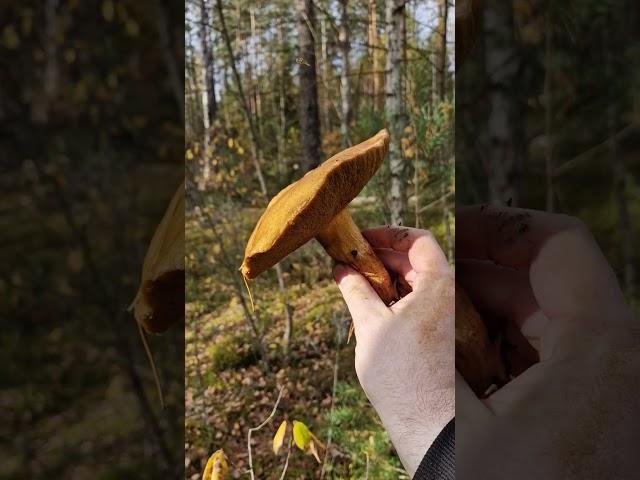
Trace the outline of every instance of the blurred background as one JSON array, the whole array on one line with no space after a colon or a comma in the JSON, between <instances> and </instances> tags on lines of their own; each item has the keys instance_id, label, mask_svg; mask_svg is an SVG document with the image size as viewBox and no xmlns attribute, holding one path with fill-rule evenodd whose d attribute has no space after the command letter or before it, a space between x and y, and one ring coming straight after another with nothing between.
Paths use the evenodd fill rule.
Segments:
<instances>
[{"instance_id":1,"label":"blurred background","mask_svg":"<svg viewBox=\"0 0 640 480\"><path fill-rule=\"evenodd\" d=\"M182 324L162 336L150 338L168 407L162 411L133 315L126 311L137 291L144 254L154 231L183 177L183 2L46 0L2 3L0 10L0 194L0 396L0 478L49 479L132 479L183 478L184 353Z\"/></svg>"},{"instance_id":2,"label":"blurred background","mask_svg":"<svg viewBox=\"0 0 640 480\"><path fill-rule=\"evenodd\" d=\"M570 214L586 221L615 271L629 300L638 306L638 237L640 220L640 3L630 0L573 0L562 2L544 0L460 1L457 12L472 8L479 13L456 32L459 46L474 43L456 78L456 205L481 203L504 204Z\"/></svg>"},{"instance_id":3,"label":"blurred background","mask_svg":"<svg viewBox=\"0 0 640 480\"><path fill-rule=\"evenodd\" d=\"M317 0L250 2L243 0L188 0L185 16L185 122L187 179L186 450L187 478L198 479L210 454L222 447L229 458L231 478L246 476L248 466L247 430L263 422L274 406L280 385L287 387L272 422L254 434L251 447L256 478L280 478L287 453L276 456L271 450L271 440L282 419L303 421L329 447L320 464L310 456L292 451L286 478L407 478L377 417L357 383L353 365L353 340L346 346L349 315L331 276L331 260L316 242L311 242L250 283L256 309L252 310L239 270L248 237L270 198L328 157L387 128L391 135L390 151L381 169L349 208L361 229L391 223L431 229L451 259L453 252L453 118L453 5L445 1Z\"/></svg>"}]
</instances>

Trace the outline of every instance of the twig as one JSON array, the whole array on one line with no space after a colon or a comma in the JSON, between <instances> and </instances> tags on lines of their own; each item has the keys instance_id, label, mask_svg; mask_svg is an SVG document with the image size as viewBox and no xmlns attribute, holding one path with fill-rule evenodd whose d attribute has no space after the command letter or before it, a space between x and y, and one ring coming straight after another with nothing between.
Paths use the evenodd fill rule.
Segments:
<instances>
[{"instance_id":1,"label":"twig","mask_svg":"<svg viewBox=\"0 0 640 480\"><path fill-rule=\"evenodd\" d=\"M333 418L332 414L334 410L337 385L338 378L339 358L342 336L338 327L336 330L336 337L337 343L333 374L333 381L331 401L329 413L329 418L331 419L327 436L327 441L321 473L320 480L324 479L326 469L329 451L332 442L333 426Z\"/></svg>"},{"instance_id":2,"label":"twig","mask_svg":"<svg viewBox=\"0 0 640 480\"><path fill-rule=\"evenodd\" d=\"M581 153L559 166L555 168L552 175L554 178L558 177L571 170L597 152L607 147L613 142L619 141L627 136L631 132L632 132L635 126L634 124L629 124L611 137Z\"/></svg>"},{"instance_id":3,"label":"twig","mask_svg":"<svg viewBox=\"0 0 640 480\"><path fill-rule=\"evenodd\" d=\"M366 462L365 479L366 480L368 480L369 470L370 461L368 452L365 451Z\"/></svg>"},{"instance_id":4,"label":"twig","mask_svg":"<svg viewBox=\"0 0 640 480\"><path fill-rule=\"evenodd\" d=\"M290 439L288 447L288 450L286 460L280 478L279 476L279 480L284 480L285 476L288 466L292 448L293 439Z\"/></svg>"},{"instance_id":5,"label":"twig","mask_svg":"<svg viewBox=\"0 0 640 480\"><path fill-rule=\"evenodd\" d=\"M417 212L422 213L432 208L438 204L444 201L449 197L455 193L453 191L449 191L437 199L422 207Z\"/></svg>"},{"instance_id":6,"label":"twig","mask_svg":"<svg viewBox=\"0 0 640 480\"><path fill-rule=\"evenodd\" d=\"M285 388L283 385L280 389L277 399L273 408L270 414L259 426L255 427L249 429L247 435L247 448L248 452L249 472L252 480L255 480L253 468L252 458L251 441L251 437L252 433L261 429L271 421L275 415L278 406L281 400Z\"/></svg>"}]
</instances>

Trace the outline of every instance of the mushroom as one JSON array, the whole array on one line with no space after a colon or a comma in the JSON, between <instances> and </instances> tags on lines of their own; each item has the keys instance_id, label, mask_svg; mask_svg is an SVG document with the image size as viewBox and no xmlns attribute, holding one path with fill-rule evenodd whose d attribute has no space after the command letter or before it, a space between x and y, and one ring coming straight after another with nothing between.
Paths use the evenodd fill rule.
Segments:
<instances>
[{"instance_id":1,"label":"mushroom","mask_svg":"<svg viewBox=\"0 0 640 480\"><path fill-rule=\"evenodd\" d=\"M143 265L139 289L129 309L133 309L136 320L148 333L161 333L167 330L170 326L184 318L184 288L185 284L184 257L184 231L185 183L181 182L151 240Z\"/></svg>"},{"instance_id":2,"label":"mushroom","mask_svg":"<svg viewBox=\"0 0 640 480\"><path fill-rule=\"evenodd\" d=\"M472 390L481 398L492 385L502 386L508 379L505 367L500 354L500 344L491 340L484 322L474 307L468 296L460 286L456 283L455 304L455 352L456 368L467 382Z\"/></svg>"},{"instance_id":3,"label":"mushroom","mask_svg":"<svg viewBox=\"0 0 640 480\"><path fill-rule=\"evenodd\" d=\"M247 244L241 270L244 279L252 279L281 260L289 254L315 237L334 260L350 265L366 278L387 306L399 298L389 274L354 222L347 208L348 203L356 197L379 168L388 150L390 136L386 130L382 130L362 143L336 154L292 184L280 191L270 202L255 227Z\"/></svg>"}]
</instances>

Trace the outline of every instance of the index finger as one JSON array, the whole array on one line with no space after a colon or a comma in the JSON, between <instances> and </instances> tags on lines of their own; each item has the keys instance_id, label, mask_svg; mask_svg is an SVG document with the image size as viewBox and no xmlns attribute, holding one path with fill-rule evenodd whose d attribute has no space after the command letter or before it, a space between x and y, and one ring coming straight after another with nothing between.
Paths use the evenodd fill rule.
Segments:
<instances>
[{"instance_id":1,"label":"index finger","mask_svg":"<svg viewBox=\"0 0 640 480\"><path fill-rule=\"evenodd\" d=\"M611 307L625 307L625 302L614 273L588 229L577 218L533 210L487 206L472 206L458 209L456 213L456 257L460 259L491 260L498 265L526 271L534 294L540 306L547 316L556 318L597 317L607 312L606 318L613 318Z\"/></svg>"},{"instance_id":2,"label":"index finger","mask_svg":"<svg viewBox=\"0 0 640 480\"><path fill-rule=\"evenodd\" d=\"M569 216L525 209L484 205L477 205L456 209L456 258L494 261L498 265L519 269L528 268L536 257L540 249L549 238L562 231L578 228L581 224L577 219Z\"/></svg>"},{"instance_id":3,"label":"index finger","mask_svg":"<svg viewBox=\"0 0 640 480\"><path fill-rule=\"evenodd\" d=\"M374 249L387 249L403 253L407 253L410 264L415 271L421 273L445 268L449 268L447 259L442 250L433 236L429 231L415 228L394 226L385 226L361 231L363 235Z\"/></svg>"}]
</instances>

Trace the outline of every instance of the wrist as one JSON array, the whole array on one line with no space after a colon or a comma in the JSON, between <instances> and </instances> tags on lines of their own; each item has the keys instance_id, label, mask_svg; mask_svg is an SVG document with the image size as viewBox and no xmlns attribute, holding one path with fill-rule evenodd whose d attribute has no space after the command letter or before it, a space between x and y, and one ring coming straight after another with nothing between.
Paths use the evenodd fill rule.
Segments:
<instances>
[{"instance_id":1,"label":"wrist","mask_svg":"<svg viewBox=\"0 0 640 480\"><path fill-rule=\"evenodd\" d=\"M440 433L455 416L454 396L452 392L443 392L438 402L432 400L428 403L422 403L425 407L430 406L429 410L416 408L416 404L411 406L399 405L391 411L380 415L381 420L390 437L392 443L406 471L412 478L425 454Z\"/></svg>"}]
</instances>

